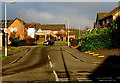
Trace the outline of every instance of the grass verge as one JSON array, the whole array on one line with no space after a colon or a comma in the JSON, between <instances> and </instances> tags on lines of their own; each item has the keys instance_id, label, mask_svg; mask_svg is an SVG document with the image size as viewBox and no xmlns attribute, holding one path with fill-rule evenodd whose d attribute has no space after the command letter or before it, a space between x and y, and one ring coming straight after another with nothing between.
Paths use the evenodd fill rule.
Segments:
<instances>
[{"instance_id":1,"label":"grass verge","mask_svg":"<svg viewBox=\"0 0 120 83\"><path fill-rule=\"evenodd\" d=\"M4 54L0 54L0 59L5 57L5 55Z\"/></svg>"},{"instance_id":2,"label":"grass verge","mask_svg":"<svg viewBox=\"0 0 120 83\"><path fill-rule=\"evenodd\" d=\"M67 43L65 42L55 42L55 45L67 45Z\"/></svg>"},{"instance_id":3,"label":"grass verge","mask_svg":"<svg viewBox=\"0 0 120 83\"><path fill-rule=\"evenodd\" d=\"M20 47L11 47L12 50L20 50L22 48Z\"/></svg>"}]
</instances>

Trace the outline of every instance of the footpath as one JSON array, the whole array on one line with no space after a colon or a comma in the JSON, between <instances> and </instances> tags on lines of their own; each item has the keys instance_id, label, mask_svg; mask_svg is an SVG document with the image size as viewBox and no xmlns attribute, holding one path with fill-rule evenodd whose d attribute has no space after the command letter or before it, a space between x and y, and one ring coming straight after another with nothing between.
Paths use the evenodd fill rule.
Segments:
<instances>
[{"instance_id":1,"label":"footpath","mask_svg":"<svg viewBox=\"0 0 120 83\"><path fill-rule=\"evenodd\" d=\"M13 50L15 51L11 50L8 50L8 56L2 59L0 59L1 64L2 62L2 67L8 65L6 64L10 64L14 63L24 56L31 48L32 47L21 47L21 49L19 50Z\"/></svg>"},{"instance_id":2,"label":"footpath","mask_svg":"<svg viewBox=\"0 0 120 83\"><path fill-rule=\"evenodd\" d=\"M102 49L90 51L86 51L85 53L99 58L104 58L110 56L120 56L120 49L116 48L110 48L112 49L105 48L107 49Z\"/></svg>"}]
</instances>

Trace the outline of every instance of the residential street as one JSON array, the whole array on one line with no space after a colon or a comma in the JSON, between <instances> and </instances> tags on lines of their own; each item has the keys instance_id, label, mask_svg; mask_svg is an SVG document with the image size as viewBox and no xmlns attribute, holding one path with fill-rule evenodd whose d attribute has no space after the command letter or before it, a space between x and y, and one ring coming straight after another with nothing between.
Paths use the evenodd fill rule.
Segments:
<instances>
[{"instance_id":1,"label":"residential street","mask_svg":"<svg viewBox=\"0 0 120 83\"><path fill-rule=\"evenodd\" d=\"M30 51L24 55L24 56L14 63L3 66L2 75L2 80L3 82L8 81L22 81L29 82L27 81L34 82L71 82L75 82L86 81L90 82L96 80L97 78L92 79L92 75L94 78L94 72L96 76L100 74L102 74L100 73L96 75L95 71L99 70L99 67L103 67L102 73L106 72L109 67L116 70L118 74L117 75L116 79L119 80L120 74L120 72L117 71L120 67L118 64L111 65L107 63L104 65L102 65L105 59L106 58L100 58L92 56L88 54L83 53L73 48L70 48L66 46L39 46L35 47L32 47ZM109 76L107 73L106 77L108 77L112 75L109 72ZM106 80L109 80L116 81L111 78L111 79L106 78ZM116 74L115 72L114 76ZM99 80L101 78L97 79ZM120 57L116 57L118 58ZM117 60L119 59L115 59ZM101 76L97 76L99 77ZM109 70L110 72L110 69Z\"/></svg>"}]
</instances>

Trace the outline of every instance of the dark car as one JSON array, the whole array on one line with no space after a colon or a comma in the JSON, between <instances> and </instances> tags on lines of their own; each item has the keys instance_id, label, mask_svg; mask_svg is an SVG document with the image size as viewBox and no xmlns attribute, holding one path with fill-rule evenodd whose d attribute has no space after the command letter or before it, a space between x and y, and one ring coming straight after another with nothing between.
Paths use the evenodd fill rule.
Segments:
<instances>
[{"instance_id":1,"label":"dark car","mask_svg":"<svg viewBox=\"0 0 120 83\"><path fill-rule=\"evenodd\" d=\"M48 40L44 42L43 45L54 45L54 40Z\"/></svg>"}]
</instances>

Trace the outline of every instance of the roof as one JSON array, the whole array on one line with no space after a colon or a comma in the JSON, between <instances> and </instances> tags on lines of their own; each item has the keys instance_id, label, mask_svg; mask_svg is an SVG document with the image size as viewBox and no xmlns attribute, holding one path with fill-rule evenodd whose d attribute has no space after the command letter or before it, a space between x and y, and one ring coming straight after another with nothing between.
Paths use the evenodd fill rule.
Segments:
<instances>
[{"instance_id":1,"label":"roof","mask_svg":"<svg viewBox=\"0 0 120 83\"><path fill-rule=\"evenodd\" d=\"M78 29L69 29L70 33L69 31L69 35L76 35L76 32L80 30Z\"/></svg>"},{"instance_id":2,"label":"roof","mask_svg":"<svg viewBox=\"0 0 120 83\"><path fill-rule=\"evenodd\" d=\"M7 22L7 27L8 27L17 19L23 23L24 25L25 23L22 19L16 18L14 19L8 19ZM0 28L5 28L5 20L0 20L0 25L1 23Z\"/></svg>"},{"instance_id":3,"label":"roof","mask_svg":"<svg viewBox=\"0 0 120 83\"><path fill-rule=\"evenodd\" d=\"M107 17L111 15L115 15L116 13L120 11L120 6L117 7L111 11L109 12L101 12L97 13L97 16L99 20L100 20Z\"/></svg>"},{"instance_id":4,"label":"roof","mask_svg":"<svg viewBox=\"0 0 120 83\"><path fill-rule=\"evenodd\" d=\"M117 7L110 12L109 11L109 15L114 15L115 13L120 11L120 6Z\"/></svg>"},{"instance_id":5,"label":"roof","mask_svg":"<svg viewBox=\"0 0 120 83\"><path fill-rule=\"evenodd\" d=\"M65 24L40 24L42 25L37 25L37 29L46 30L57 31L63 29L65 29Z\"/></svg>"},{"instance_id":6,"label":"roof","mask_svg":"<svg viewBox=\"0 0 120 83\"><path fill-rule=\"evenodd\" d=\"M0 28L5 28L5 20L0 20ZM8 26L15 20L13 19L8 19L7 22L7 26Z\"/></svg>"},{"instance_id":7,"label":"roof","mask_svg":"<svg viewBox=\"0 0 120 83\"><path fill-rule=\"evenodd\" d=\"M98 19L102 19L106 17L107 15L108 17L109 12L99 12L98 14L97 12L98 18Z\"/></svg>"},{"instance_id":8,"label":"roof","mask_svg":"<svg viewBox=\"0 0 120 83\"><path fill-rule=\"evenodd\" d=\"M36 23L27 23L24 25L28 28L34 28Z\"/></svg>"}]
</instances>

